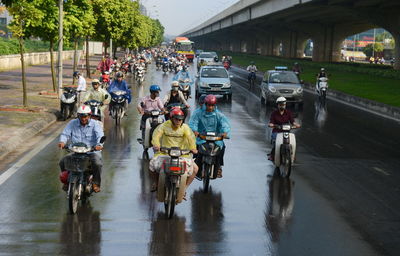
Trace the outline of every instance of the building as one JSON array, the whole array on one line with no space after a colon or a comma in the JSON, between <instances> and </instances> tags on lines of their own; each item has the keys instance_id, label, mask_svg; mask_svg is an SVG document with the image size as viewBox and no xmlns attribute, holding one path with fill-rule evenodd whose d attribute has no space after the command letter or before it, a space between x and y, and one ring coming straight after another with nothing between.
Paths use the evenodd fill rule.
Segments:
<instances>
[{"instance_id":1,"label":"building","mask_svg":"<svg viewBox=\"0 0 400 256\"><path fill-rule=\"evenodd\" d=\"M12 19L12 17L4 6L0 3L0 36L5 37L11 37L11 33L8 28L7 26L8 26Z\"/></svg>"}]
</instances>

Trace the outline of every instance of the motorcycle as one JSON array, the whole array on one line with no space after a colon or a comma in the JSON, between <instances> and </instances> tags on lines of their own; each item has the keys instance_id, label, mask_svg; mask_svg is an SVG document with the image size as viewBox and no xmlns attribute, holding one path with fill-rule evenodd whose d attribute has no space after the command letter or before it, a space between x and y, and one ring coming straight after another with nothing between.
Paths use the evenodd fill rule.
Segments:
<instances>
[{"instance_id":1,"label":"motorcycle","mask_svg":"<svg viewBox=\"0 0 400 256\"><path fill-rule=\"evenodd\" d=\"M164 61L162 65L162 70L164 73L165 75L169 70L169 62L168 61Z\"/></svg>"},{"instance_id":2,"label":"motorcycle","mask_svg":"<svg viewBox=\"0 0 400 256\"><path fill-rule=\"evenodd\" d=\"M65 167L68 172L68 188L67 192L68 204L69 210L71 214L75 214L78 208L79 201L81 201L81 204L85 204L93 192L92 187L93 183L92 182L93 178L92 169L90 162L90 153L94 151L94 148L88 146L84 143L80 142L78 143L74 143L65 148L70 153L72 153L70 161L66 161ZM100 139L100 143L104 143L106 137L104 136Z\"/></svg>"},{"instance_id":3,"label":"motorcycle","mask_svg":"<svg viewBox=\"0 0 400 256\"><path fill-rule=\"evenodd\" d=\"M170 219L174 213L175 205L181 203L184 197L186 190L186 181L188 177L186 170L186 161L181 156L190 154L190 150L182 150L176 147L170 148L161 148L160 151L168 154L170 158L164 162L161 168L158 182L157 193L157 200L164 203L166 217Z\"/></svg>"},{"instance_id":4,"label":"motorcycle","mask_svg":"<svg viewBox=\"0 0 400 256\"><path fill-rule=\"evenodd\" d=\"M316 89L316 91L318 95L321 100L325 100L326 98L327 91L328 85L328 78L324 77L320 77L317 82ZM319 85L319 90L318 87L318 83Z\"/></svg>"},{"instance_id":5,"label":"motorcycle","mask_svg":"<svg viewBox=\"0 0 400 256\"><path fill-rule=\"evenodd\" d=\"M137 70L136 80L139 85L141 85L143 83L145 75L144 77L144 74L145 70L144 69L142 66L139 66Z\"/></svg>"},{"instance_id":6,"label":"motorcycle","mask_svg":"<svg viewBox=\"0 0 400 256\"><path fill-rule=\"evenodd\" d=\"M207 193L209 189L209 185L210 179L217 179L218 171L220 167L218 161L218 157L221 153L222 149L214 142L223 140L223 136L217 136L217 134L213 132L208 132L205 134L198 135L201 139L207 141L199 146L199 152L198 156L201 160L201 168L197 175L197 179L203 180L203 193Z\"/></svg>"},{"instance_id":7,"label":"motorcycle","mask_svg":"<svg viewBox=\"0 0 400 256\"><path fill-rule=\"evenodd\" d=\"M162 59L161 58L157 58L156 63L156 69L159 70L160 70L162 62Z\"/></svg>"},{"instance_id":8,"label":"motorcycle","mask_svg":"<svg viewBox=\"0 0 400 256\"><path fill-rule=\"evenodd\" d=\"M116 125L119 125L122 118L125 114L125 109L124 107L126 103L127 105L127 99L126 95L127 93L126 91L118 90L119 91L114 91L110 93L111 95L111 102L109 106L111 118L115 119Z\"/></svg>"},{"instance_id":9,"label":"motorcycle","mask_svg":"<svg viewBox=\"0 0 400 256\"><path fill-rule=\"evenodd\" d=\"M77 97L77 92L75 88L69 87L63 87L63 93L61 96L60 103L61 111L61 116L63 120L64 121L74 115L76 109Z\"/></svg>"},{"instance_id":10,"label":"motorcycle","mask_svg":"<svg viewBox=\"0 0 400 256\"><path fill-rule=\"evenodd\" d=\"M280 176L286 178L290 176L293 163L294 163L296 150L296 138L294 133L291 133L291 130L297 128L288 124L283 125L275 125L274 127L283 131L278 133L275 142L275 150L274 161L273 161L277 171L279 172Z\"/></svg>"},{"instance_id":11,"label":"motorcycle","mask_svg":"<svg viewBox=\"0 0 400 256\"><path fill-rule=\"evenodd\" d=\"M104 129L103 124L103 118L102 113L100 109L101 106L103 106L103 103L96 100L90 100L84 103L84 104L89 106L91 109L91 119L92 119L96 120L100 122L103 129ZM108 94L107 96L106 94L106 100L107 98Z\"/></svg>"},{"instance_id":12,"label":"motorcycle","mask_svg":"<svg viewBox=\"0 0 400 256\"><path fill-rule=\"evenodd\" d=\"M144 113L144 115L148 115L150 117L146 119L144 130L142 130L142 137L141 139L137 139L139 143L143 145L144 152L143 153L143 159L149 159L148 150L148 149L152 147L152 146L151 142L153 133L157 126L163 123L164 119L162 118L162 114L164 114L160 111L155 110L148 112Z\"/></svg>"},{"instance_id":13,"label":"motorcycle","mask_svg":"<svg viewBox=\"0 0 400 256\"><path fill-rule=\"evenodd\" d=\"M256 73L254 72L250 72L248 76L249 85L249 89L253 88L255 83L256 77Z\"/></svg>"},{"instance_id":14,"label":"motorcycle","mask_svg":"<svg viewBox=\"0 0 400 256\"><path fill-rule=\"evenodd\" d=\"M124 64L123 62L121 69L124 74L127 74L130 70L130 64L129 62L125 62Z\"/></svg>"},{"instance_id":15,"label":"motorcycle","mask_svg":"<svg viewBox=\"0 0 400 256\"><path fill-rule=\"evenodd\" d=\"M188 99L190 96L191 90L190 83L190 79L187 78L183 80L179 80L179 86L180 92L181 90L184 96L185 100L189 100Z\"/></svg>"}]
</instances>

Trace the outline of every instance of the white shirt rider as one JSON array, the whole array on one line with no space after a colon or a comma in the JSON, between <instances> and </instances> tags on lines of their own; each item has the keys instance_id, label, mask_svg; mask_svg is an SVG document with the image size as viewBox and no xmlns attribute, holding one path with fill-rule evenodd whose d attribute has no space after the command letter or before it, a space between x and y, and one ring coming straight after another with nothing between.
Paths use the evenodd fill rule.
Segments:
<instances>
[{"instance_id":1,"label":"white shirt rider","mask_svg":"<svg viewBox=\"0 0 400 256\"><path fill-rule=\"evenodd\" d=\"M257 72L258 71L256 65L250 65L247 67L247 71L252 72Z\"/></svg>"}]
</instances>

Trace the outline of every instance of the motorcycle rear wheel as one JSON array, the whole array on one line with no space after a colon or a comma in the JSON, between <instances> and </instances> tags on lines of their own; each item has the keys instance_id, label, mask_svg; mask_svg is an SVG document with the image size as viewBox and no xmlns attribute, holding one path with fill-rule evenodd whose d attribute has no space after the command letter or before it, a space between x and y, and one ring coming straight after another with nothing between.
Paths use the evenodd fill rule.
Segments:
<instances>
[{"instance_id":1,"label":"motorcycle rear wheel","mask_svg":"<svg viewBox=\"0 0 400 256\"><path fill-rule=\"evenodd\" d=\"M79 196L78 192L79 184L75 183L70 183L69 186L69 193L68 197L69 201L69 211L71 214L75 214L77 210L79 201Z\"/></svg>"},{"instance_id":2,"label":"motorcycle rear wheel","mask_svg":"<svg viewBox=\"0 0 400 256\"><path fill-rule=\"evenodd\" d=\"M165 209L166 217L169 219L171 219L174 213L174 210L176 202L176 185L175 183L171 183L166 189L166 200L164 204L165 205Z\"/></svg>"}]
</instances>

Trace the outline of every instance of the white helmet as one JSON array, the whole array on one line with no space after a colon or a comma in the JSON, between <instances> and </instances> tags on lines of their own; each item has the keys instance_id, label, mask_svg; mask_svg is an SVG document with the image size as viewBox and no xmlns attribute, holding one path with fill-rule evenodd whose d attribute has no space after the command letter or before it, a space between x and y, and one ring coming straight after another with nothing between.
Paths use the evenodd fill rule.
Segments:
<instances>
[{"instance_id":1,"label":"white helmet","mask_svg":"<svg viewBox=\"0 0 400 256\"><path fill-rule=\"evenodd\" d=\"M81 114L83 115L87 115L91 114L91 109L90 107L86 105L83 105L79 107L77 111L78 116L79 115Z\"/></svg>"},{"instance_id":2,"label":"white helmet","mask_svg":"<svg viewBox=\"0 0 400 256\"><path fill-rule=\"evenodd\" d=\"M279 97L278 99L277 97L276 104L281 104L286 103L286 98L284 97Z\"/></svg>"},{"instance_id":3,"label":"white helmet","mask_svg":"<svg viewBox=\"0 0 400 256\"><path fill-rule=\"evenodd\" d=\"M175 80L176 81L174 81L171 83L171 87L179 87L179 82Z\"/></svg>"},{"instance_id":4,"label":"white helmet","mask_svg":"<svg viewBox=\"0 0 400 256\"><path fill-rule=\"evenodd\" d=\"M321 68L321 71L325 71L325 68Z\"/></svg>"}]
</instances>

